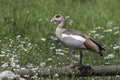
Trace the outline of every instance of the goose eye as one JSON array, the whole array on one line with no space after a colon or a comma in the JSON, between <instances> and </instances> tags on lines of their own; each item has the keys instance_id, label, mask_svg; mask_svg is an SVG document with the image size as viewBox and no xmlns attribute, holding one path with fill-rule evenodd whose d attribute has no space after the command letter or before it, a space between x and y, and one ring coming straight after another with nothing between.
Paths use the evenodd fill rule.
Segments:
<instances>
[{"instance_id":1,"label":"goose eye","mask_svg":"<svg viewBox=\"0 0 120 80\"><path fill-rule=\"evenodd\" d=\"M60 16L61 15L56 15L56 18L59 18Z\"/></svg>"}]
</instances>

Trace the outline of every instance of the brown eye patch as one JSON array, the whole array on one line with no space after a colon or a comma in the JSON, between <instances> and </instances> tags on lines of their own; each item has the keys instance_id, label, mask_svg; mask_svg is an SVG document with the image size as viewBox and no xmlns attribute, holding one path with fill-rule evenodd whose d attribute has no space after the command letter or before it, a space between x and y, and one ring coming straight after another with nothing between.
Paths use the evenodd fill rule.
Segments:
<instances>
[{"instance_id":1,"label":"brown eye patch","mask_svg":"<svg viewBox=\"0 0 120 80\"><path fill-rule=\"evenodd\" d=\"M58 18L61 16L59 15L54 16L57 18Z\"/></svg>"}]
</instances>

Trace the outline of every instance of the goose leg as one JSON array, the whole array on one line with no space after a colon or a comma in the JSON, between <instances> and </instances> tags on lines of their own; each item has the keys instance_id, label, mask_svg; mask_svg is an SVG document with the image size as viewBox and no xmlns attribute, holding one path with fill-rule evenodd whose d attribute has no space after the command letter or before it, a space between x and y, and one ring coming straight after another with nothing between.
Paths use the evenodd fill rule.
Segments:
<instances>
[{"instance_id":1,"label":"goose leg","mask_svg":"<svg viewBox=\"0 0 120 80\"><path fill-rule=\"evenodd\" d=\"M83 53L84 52L80 51L80 59L79 66L82 66L82 59Z\"/></svg>"},{"instance_id":2,"label":"goose leg","mask_svg":"<svg viewBox=\"0 0 120 80\"><path fill-rule=\"evenodd\" d=\"M75 62L74 64L75 60L75 51L73 51L72 54L71 64L67 67L72 68L76 67L75 66Z\"/></svg>"}]
</instances>

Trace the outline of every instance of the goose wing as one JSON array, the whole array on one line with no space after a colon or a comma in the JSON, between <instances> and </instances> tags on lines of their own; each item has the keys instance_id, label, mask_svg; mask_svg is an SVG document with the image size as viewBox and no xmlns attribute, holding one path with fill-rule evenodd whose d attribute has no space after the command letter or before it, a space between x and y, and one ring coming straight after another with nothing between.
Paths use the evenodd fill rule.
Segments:
<instances>
[{"instance_id":1,"label":"goose wing","mask_svg":"<svg viewBox=\"0 0 120 80\"><path fill-rule=\"evenodd\" d=\"M86 46L88 50L90 50L94 52L98 52L97 53L101 52L101 50L105 50L101 47L101 45L91 38L86 34L78 30L71 29L64 31L62 35L65 37L67 37L67 35L72 35L70 36L76 40L84 41L83 42L85 46Z\"/></svg>"}]
</instances>

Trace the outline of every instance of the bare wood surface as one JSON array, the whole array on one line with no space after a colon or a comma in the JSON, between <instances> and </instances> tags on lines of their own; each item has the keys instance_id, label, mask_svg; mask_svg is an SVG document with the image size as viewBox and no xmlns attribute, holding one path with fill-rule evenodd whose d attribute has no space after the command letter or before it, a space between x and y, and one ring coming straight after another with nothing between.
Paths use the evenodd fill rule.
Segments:
<instances>
[{"instance_id":1,"label":"bare wood surface","mask_svg":"<svg viewBox=\"0 0 120 80\"><path fill-rule=\"evenodd\" d=\"M89 66L77 67L74 69L65 67L51 68L39 68L25 69L14 69L14 72L17 74L22 76L27 75L31 76L36 75L38 75L40 77L45 77L52 76L50 77L57 76L64 76L62 77L66 76L71 77L73 76L80 77L97 76L109 76L120 75L120 65L109 65L107 66Z\"/></svg>"}]
</instances>

